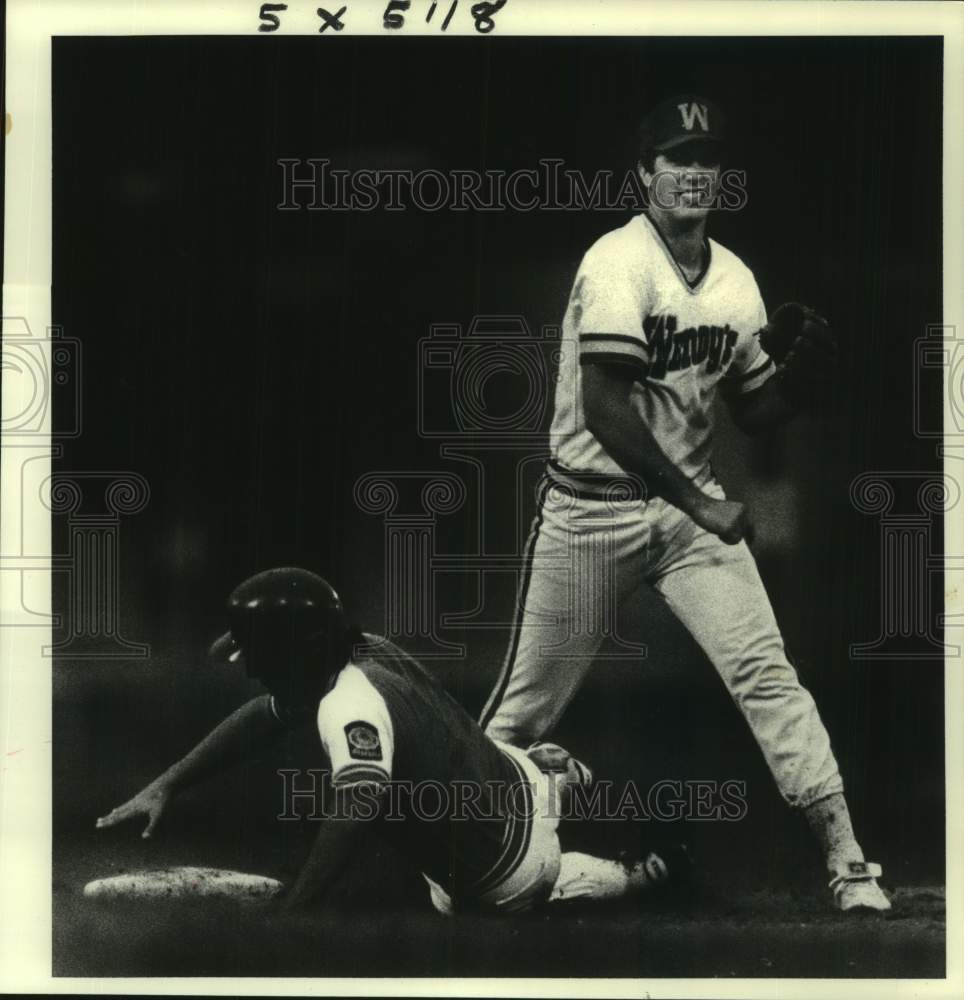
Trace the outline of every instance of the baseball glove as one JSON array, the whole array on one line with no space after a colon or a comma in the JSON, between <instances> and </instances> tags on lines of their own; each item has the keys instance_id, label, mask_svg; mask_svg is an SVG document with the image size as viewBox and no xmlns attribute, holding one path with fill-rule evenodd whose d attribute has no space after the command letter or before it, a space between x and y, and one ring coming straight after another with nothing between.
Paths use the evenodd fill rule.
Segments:
<instances>
[{"instance_id":1,"label":"baseball glove","mask_svg":"<svg viewBox=\"0 0 964 1000\"><path fill-rule=\"evenodd\" d=\"M811 408L826 401L835 371L837 354L837 339L828 322L809 307L795 303L785 303L776 309L760 334L760 343L777 366L777 376L785 396L798 408Z\"/></svg>"}]
</instances>

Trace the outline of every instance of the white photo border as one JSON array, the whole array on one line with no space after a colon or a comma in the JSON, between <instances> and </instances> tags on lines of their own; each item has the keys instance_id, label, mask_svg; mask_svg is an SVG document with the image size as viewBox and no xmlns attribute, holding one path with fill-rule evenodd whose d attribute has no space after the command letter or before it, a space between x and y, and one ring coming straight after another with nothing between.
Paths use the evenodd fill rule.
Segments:
<instances>
[{"instance_id":1,"label":"white photo border","mask_svg":"<svg viewBox=\"0 0 964 1000\"><path fill-rule=\"evenodd\" d=\"M50 629L18 626L24 605L36 614L50 615L50 517L45 507L22 507L18 482L25 451L4 441L1 475L0 571L0 602L0 851L0 988L5 992L163 994L201 992L212 995L580 996L741 997L840 997L868 998L961 996L964 991L964 955L949 944L960 939L964 860L959 852L947 852L947 976L946 980L842 980L737 979L415 979L115 978L107 980L51 977L51 660L40 652L50 641ZM257 35L259 2L247 0L7 0L5 211L3 317L24 317L32 331L45 331L51 326L51 39L56 36ZM512 35L600 36L939 35L944 37L944 134L943 324L964 328L962 274L964 226L960 186L964 171L964 3L894 2L796 2L677 0L668 4L646 0L511 0L497 15L493 37ZM947 662L945 690L947 845L964 843L961 789L964 776L964 679L960 657ZM351 22L343 32L319 34L315 3L292 0L281 32L261 35L267 44L287 35L316 35L319 45L339 44L354 34L383 34L384 0L350 0ZM960 522L946 521L945 555L964 561L964 531ZM49 412L45 429L29 447L29 460L50 472ZM945 615L964 614L959 589L947 586ZM404 35L438 35L437 27L411 17ZM471 22L453 20L448 35L475 35ZM48 555L18 563L26 537L31 551ZM5 408L18 386L4 373ZM950 386L945 381L945 427L951 422Z\"/></svg>"}]
</instances>

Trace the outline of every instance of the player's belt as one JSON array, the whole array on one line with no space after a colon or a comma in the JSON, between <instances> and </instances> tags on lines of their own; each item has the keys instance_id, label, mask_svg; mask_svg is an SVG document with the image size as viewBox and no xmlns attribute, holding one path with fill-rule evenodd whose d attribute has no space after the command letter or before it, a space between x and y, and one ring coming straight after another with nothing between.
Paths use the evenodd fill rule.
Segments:
<instances>
[{"instance_id":1,"label":"player's belt","mask_svg":"<svg viewBox=\"0 0 964 1000\"><path fill-rule=\"evenodd\" d=\"M606 473L589 473L569 470L553 459L548 462L539 499L544 499L546 490L553 488L560 490L578 499L609 502L624 501L646 501L648 494L644 482L640 477Z\"/></svg>"}]
</instances>

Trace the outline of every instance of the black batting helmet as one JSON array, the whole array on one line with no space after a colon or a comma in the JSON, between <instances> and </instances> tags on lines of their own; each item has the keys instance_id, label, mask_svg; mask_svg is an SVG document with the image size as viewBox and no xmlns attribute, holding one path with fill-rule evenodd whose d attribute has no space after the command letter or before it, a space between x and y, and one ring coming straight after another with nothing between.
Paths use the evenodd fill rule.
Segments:
<instances>
[{"instance_id":1,"label":"black batting helmet","mask_svg":"<svg viewBox=\"0 0 964 1000\"><path fill-rule=\"evenodd\" d=\"M341 668L348 659L348 628L340 598L330 584L318 575L300 568L282 567L258 573L237 586L228 599L228 611L231 637L245 663L249 676L257 677L281 702L294 704L317 695L331 675Z\"/></svg>"}]
</instances>

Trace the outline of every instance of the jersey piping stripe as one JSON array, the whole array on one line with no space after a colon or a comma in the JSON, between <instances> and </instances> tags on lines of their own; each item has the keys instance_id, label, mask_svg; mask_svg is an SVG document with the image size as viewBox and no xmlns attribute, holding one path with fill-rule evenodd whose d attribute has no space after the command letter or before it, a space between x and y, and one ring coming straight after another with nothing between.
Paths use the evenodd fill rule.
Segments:
<instances>
[{"instance_id":1,"label":"jersey piping stripe","mask_svg":"<svg viewBox=\"0 0 964 1000\"><path fill-rule=\"evenodd\" d=\"M651 227L659 238L660 244L677 275L689 291L695 294L706 277L710 269L712 252L710 242L704 238L703 245L705 253L705 262L703 268L694 280L690 281L681 267L664 235L658 226L645 211L640 215Z\"/></svg>"},{"instance_id":2,"label":"jersey piping stripe","mask_svg":"<svg viewBox=\"0 0 964 1000\"><path fill-rule=\"evenodd\" d=\"M530 781L521 767L509 754L503 754L513 766L519 781L514 787L520 789L526 800L521 813L517 805L507 804L507 823L509 831L505 850L493 866L472 888L472 894L480 896L495 889L513 875L524 859L530 845L534 815L535 803Z\"/></svg>"},{"instance_id":3,"label":"jersey piping stripe","mask_svg":"<svg viewBox=\"0 0 964 1000\"><path fill-rule=\"evenodd\" d=\"M549 459L545 475L552 485L577 498L609 502L628 500L639 501L648 499L648 493L644 483L640 478L616 474L596 472L584 472L568 469L555 459Z\"/></svg>"},{"instance_id":4,"label":"jersey piping stripe","mask_svg":"<svg viewBox=\"0 0 964 1000\"><path fill-rule=\"evenodd\" d=\"M291 728L304 722L311 717L312 713L307 709L296 709L286 708L280 705L274 695L271 694L269 702L270 711L277 721L281 723L285 726Z\"/></svg>"},{"instance_id":5,"label":"jersey piping stripe","mask_svg":"<svg viewBox=\"0 0 964 1000\"><path fill-rule=\"evenodd\" d=\"M610 504L615 503L632 502L637 503L646 502L649 498L645 492L638 487L632 491L617 490L613 493L609 494L603 491L594 491L580 489L562 481L551 475L547 475L553 486L565 495L581 500Z\"/></svg>"},{"instance_id":6,"label":"jersey piping stripe","mask_svg":"<svg viewBox=\"0 0 964 1000\"><path fill-rule=\"evenodd\" d=\"M347 766L332 776L332 784L342 786L363 781L370 781L382 785L390 780L388 773L384 770L373 765L360 764Z\"/></svg>"},{"instance_id":7,"label":"jersey piping stripe","mask_svg":"<svg viewBox=\"0 0 964 1000\"><path fill-rule=\"evenodd\" d=\"M517 856L522 832L520 823L511 810L506 820L506 831L497 860L484 875L469 887L465 894L478 898L495 888L510 874L509 868L514 860L513 871L519 866Z\"/></svg>"},{"instance_id":8,"label":"jersey piping stripe","mask_svg":"<svg viewBox=\"0 0 964 1000\"><path fill-rule=\"evenodd\" d=\"M544 482L540 487L538 499L538 511L532 523L524 557L523 579L519 590L513 622L512 639L496 686L480 717L479 724L483 731L494 716L505 694L512 671L521 636L521 626L532 573L533 556L543 518L542 507L548 485Z\"/></svg>"},{"instance_id":9,"label":"jersey piping stripe","mask_svg":"<svg viewBox=\"0 0 964 1000\"><path fill-rule=\"evenodd\" d=\"M766 370L768 366L773 363L771 358L767 357L764 361L754 368L739 375L729 375L723 376L729 380L731 384L738 384L749 380L757 376Z\"/></svg>"},{"instance_id":10,"label":"jersey piping stripe","mask_svg":"<svg viewBox=\"0 0 964 1000\"><path fill-rule=\"evenodd\" d=\"M628 343L639 349L643 349L644 345L639 338L623 334L607 333L586 333L578 335L580 343L589 342L599 342L614 341Z\"/></svg>"},{"instance_id":11,"label":"jersey piping stripe","mask_svg":"<svg viewBox=\"0 0 964 1000\"><path fill-rule=\"evenodd\" d=\"M522 790L525 800L524 810L520 816L515 806L510 806L510 821L512 825L508 847L503 864L493 870L476 891L481 894L495 890L515 873L523 861L530 846L535 806L533 792L528 778L517 762L511 760L519 778L519 783L516 787Z\"/></svg>"},{"instance_id":12,"label":"jersey piping stripe","mask_svg":"<svg viewBox=\"0 0 964 1000\"><path fill-rule=\"evenodd\" d=\"M649 372L649 366L637 357L626 353L592 351L592 352L581 354L579 360L580 365L601 364L614 364L626 367L645 375Z\"/></svg>"},{"instance_id":13,"label":"jersey piping stripe","mask_svg":"<svg viewBox=\"0 0 964 1000\"><path fill-rule=\"evenodd\" d=\"M483 874L465 886L456 890L456 895L464 897L470 894L477 897L485 889L490 888L490 884L493 874L502 868L509 853L512 843L514 830L516 825L514 812L510 812L506 817L506 822L502 834L496 859Z\"/></svg>"}]
</instances>

